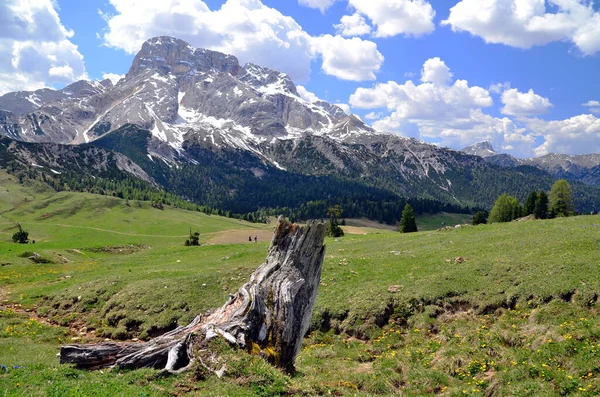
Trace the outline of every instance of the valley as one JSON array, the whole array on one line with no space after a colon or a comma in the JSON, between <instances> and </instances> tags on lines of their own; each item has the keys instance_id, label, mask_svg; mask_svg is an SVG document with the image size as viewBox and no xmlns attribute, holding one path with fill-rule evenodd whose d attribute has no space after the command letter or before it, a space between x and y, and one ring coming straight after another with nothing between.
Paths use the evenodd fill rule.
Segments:
<instances>
[{"instance_id":1,"label":"valley","mask_svg":"<svg viewBox=\"0 0 600 397\"><path fill-rule=\"evenodd\" d=\"M297 362L298 374L290 377L269 366L258 357L230 350L225 344L215 346L228 361L229 370L223 380L211 376L199 382L197 373L157 379L153 370L86 372L59 365L55 355L60 344L112 338L118 340L144 339L187 322L196 314L220 305L231 291L236 290L265 257L268 241L215 244L205 243L229 230L246 235L270 232L269 224L257 224L173 208L155 209L148 203L83 193L55 192L33 182L21 183L2 173L4 197L0 239L0 298L0 385L7 395L141 395L316 395L332 391L339 395L446 395L471 394L522 395L534 390L557 396L567 392L590 396L600 391L594 360L599 354L597 334L597 302L600 279L597 273L599 215L539 221L520 222L405 234L383 229L361 229L365 232L326 240L327 251L311 328ZM24 245L9 243L15 222L20 222L37 243ZM202 247L183 247L190 228L200 232ZM36 263L21 254L36 252L50 263Z\"/></svg>"}]
</instances>

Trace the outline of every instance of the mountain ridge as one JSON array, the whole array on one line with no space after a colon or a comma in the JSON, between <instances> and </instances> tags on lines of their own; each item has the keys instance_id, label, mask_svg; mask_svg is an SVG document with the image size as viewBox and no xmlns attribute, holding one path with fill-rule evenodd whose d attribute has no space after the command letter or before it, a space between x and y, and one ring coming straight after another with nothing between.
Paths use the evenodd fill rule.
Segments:
<instances>
[{"instance_id":1,"label":"mountain ridge","mask_svg":"<svg viewBox=\"0 0 600 397\"><path fill-rule=\"evenodd\" d=\"M550 153L539 157L531 158L517 158L508 154L500 153L496 152L489 141L483 141L471 145L461 150L465 153L480 156L489 163L505 167L515 167L525 165L533 166L549 173L559 178L580 181L589 185L600 185L600 153L595 153L579 155L573 155Z\"/></svg>"},{"instance_id":2,"label":"mountain ridge","mask_svg":"<svg viewBox=\"0 0 600 397\"><path fill-rule=\"evenodd\" d=\"M309 102L301 98L293 82L284 73L252 64L240 65L236 57L209 50L194 48L182 40L163 36L147 40L136 55L128 74L115 85L76 83L57 101L49 99L32 112L17 114L22 111L0 111L0 132L12 139L45 145L98 146L129 158L155 183L192 200L209 200L211 206L236 207L235 200L246 203L240 211L269 206L283 207L300 201L290 195L295 187L286 185L297 183L313 193L297 195L308 200L318 199L318 191L326 197L352 197L350 185L354 183L366 192L371 188L383 190L393 197L411 197L444 202L465 207L489 207L497 195L508 192L522 198L531 190L549 189L554 178L551 174L529 164L498 165L489 160L499 155L483 158L389 133L376 131L354 115L346 115L341 108L323 101ZM596 201L583 202L590 194L580 185L579 209L587 211L600 206ZM271 198L254 192L259 187L264 190L273 190ZM308 181L324 185L315 190ZM494 150L488 142L487 150Z\"/></svg>"}]
</instances>

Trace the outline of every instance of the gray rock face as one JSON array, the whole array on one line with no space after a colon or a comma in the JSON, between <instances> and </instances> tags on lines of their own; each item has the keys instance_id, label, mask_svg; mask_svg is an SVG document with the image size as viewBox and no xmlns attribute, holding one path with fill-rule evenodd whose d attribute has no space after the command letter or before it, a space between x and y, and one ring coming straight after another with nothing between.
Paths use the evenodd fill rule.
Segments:
<instances>
[{"instance_id":1,"label":"gray rock face","mask_svg":"<svg viewBox=\"0 0 600 397\"><path fill-rule=\"evenodd\" d=\"M546 171L553 175L560 178L564 178L572 180L578 180L589 185L593 185L600 186L600 153L596 153L583 155L576 155L572 156L561 154L550 153L550 154L536 158L522 160L523 164L531 165Z\"/></svg>"},{"instance_id":2,"label":"gray rock face","mask_svg":"<svg viewBox=\"0 0 600 397\"><path fill-rule=\"evenodd\" d=\"M0 109L10 112L18 116L32 112L50 103L60 102L69 99L84 99L100 93L112 87L110 80L105 80L101 82L93 82L82 80L65 87L61 90L43 89L32 91L23 91L8 93L0 97Z\"/></svg>"},{"instance_id":3,"label":"gray rock face","mask_svg":"<svg viewBox=\"0 0 600 397\"><path fill-rule=\"evenodd\" d=\"M141 49L134 59L133 63L126 77L134 76L148 69L153 70L165 75L170 74L177 76L185 76L196 72L205 73L209 72L228 73L235 75L239 72L240 66L236 57L204 49L195 49L185 42L171 37L163 36L150 39L143 44Z\"/></svg>"},{"instance_id":4,"label":"gray rock face","mask_svg":"<svg viewBox=\"0 0 600 397\"><path fill-rule=\"evenodd\" d=\"M33 111L48 103L63 100L68 96L61 91L46 89L42 89L35 91L24 91L8 93L0 97L0 109L7 111L19 116Z\"/></svg>"},{"instance_id":5,"label":"gray rock face","mask_svg":"<svg viewBox=\"0 0 600 397\"><path fill-rule=\"evenodd\" d=\"M551 153L537 158L519 159L507 154L499 154L495 152L490 142L485 141L474 144L463 149L462 152L472 155L483 157L489 163L503 167L532 166L547 172L556 177L580 181L589 185L600 185L600 153L570 156L570 155Z\"/></svg>"},{"instance_id":6,"label":"gray rock face","mask_svg":"<svg viewBox=\"0 0 600 397\"><path fill-rule=\"evenodd\" d=\"M7 112L0 120L0 129L4 134L24 141L78 144L92 141L128 123L136 124L151 131L155 138L179 149L186 138L195 134L218 145L223 144L245 149L267 140L300 134L305 131L324 134L346 117L339 107L324 102L308 103L300 98L295 86L288 76L277 71L252 64L241 67L236 57L209 50L193 48L184 41L168 37L156 37L144 43L125 78L114 86L108 82L77 82L61 90L43 90L38 92L6 94Z\"/></svg>"},{"instance_id":7,"label":"gray rock face","mask_svg":"<svg viewBox=\"0 0 600 397\"><path fill-rule=\"evenodd\" d=\"M479 142L469 146L461 150L463 152L468 154L482 157L486 157L493 156L497 154L493 148L492 144L488 141L482 141L484 142Z\"/></svg>"},{"instance_id":8,"label":"gray rock face","mask_svg":"<svg viewBox=\"0 0 600 397\"><path fill-rule=\"evenodd\" d=\"M425 182L447 192L452 192L451 183L445 174L465 164L475 167L481 166L481 159L413 140L375 131L356 116L347 116L340 107L321 101L310 103L301 98L293 82L283 73L254 64L240 65L236 57L209 50L194 48L184 41L169 37L156 37L144 43L126 76L115 85L108 80L100 82L79 81L59 90L44 89L33 92L10 93L0 97L0 134L22 141L76 144L91 142L127 124L134 124L151 132L152 136L149 153L172 162L186 158L186 142L193 142L212 149L230 148L248 151L274 166L299 172L330 173L335 170L361 177L378 178L378 173L393 173L401 183ZM464 149L465 153L486 158L491 163L504 166L532 165L550 172L600 184L600 156L560 157L520 160L506 155L498 155L488 141Z\"/></svg>"},{"instance_id":9,"label":"gray rock face","mask_svg":"<svg viewBox=\"0 0 600 397\"><path fill-rule=\"evenodd\" d=\"M53 144L45 144L42 151L39 146L12 140L0 136L0 145L6 150L5 155L10 156L17 164L21 164L24 168L31 166L44 170L49 173L59 174L63 172L76 170L80 175L95 177L101 172L114 168L124 171L152 184L156 184L143 169L126 156L97 147L89 146L80 146Z\"/></svg>"}]
</instances>

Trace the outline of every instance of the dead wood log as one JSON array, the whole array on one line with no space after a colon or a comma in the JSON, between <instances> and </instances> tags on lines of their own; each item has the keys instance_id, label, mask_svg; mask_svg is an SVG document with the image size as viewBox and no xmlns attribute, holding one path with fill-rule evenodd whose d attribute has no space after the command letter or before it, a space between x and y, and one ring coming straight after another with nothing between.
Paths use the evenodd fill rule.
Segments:
<instances>
[{"instance_id":1,"label":"dead wood log","mask_svg":"<svg viewBox=\"0 0 600 397\"><path fill-rule=\"evenodd\" d=\"M190 324L143 343L108 343L88 345L65 345L60 350L60 363L74 363L78 368L97 369L112 367L129 368L153 367L170 372L180 372L188 368L194 361L194 347L200 347L213 337L223 337L231 343L252 353L262 355L270 362L288 371L293 371L295 358L300 351L302 340L309 327L320 278L325 250L324 241L326 230L323 224L309 223L305 228L292 224L280 217L277 224L266 261L253 273L250 280L220 308L210 314L197 316Z\"/></svg>"}]
</instances>

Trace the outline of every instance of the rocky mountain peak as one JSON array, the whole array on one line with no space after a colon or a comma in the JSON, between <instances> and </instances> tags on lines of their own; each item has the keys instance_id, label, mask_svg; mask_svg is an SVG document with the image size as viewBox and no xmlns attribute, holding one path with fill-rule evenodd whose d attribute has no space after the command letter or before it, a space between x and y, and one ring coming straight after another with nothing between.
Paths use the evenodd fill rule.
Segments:
<instances>
[{"instance_id":1,"label":"rocky mountain peak","mask_svg":"<svg viewBox=\"0 0 600 397\"><path fill-rule=\"evenodd\" d=\"M113 84L108 78L100 82L95 81L81 80L71 84L62 89L61 91L68 96L77 98L88 97L101 93L108 89L112 88Z\"/></svg>"},{"instance_id":2,"label":"rocky mountain peak","mask_svg":"<svg viewBox=\"0 0 600 397\"><path fill-rule=\"evenodd\" d=\"M171 74L177 76L198 73L204 73L213 71L237 75L241 69L238 60L235 56L225 54L218 52L205 49L197 49L191 46L185 41L171 37L165 36L150 38L143 44L141 49L137 54L129 71L127 77L139 74L141 72L150 69L166 74Z\"/></svg>"},{"instance_id":3,"label":"rocky mountain peak","mask_svg":"<svg viewBox=\"0 0 600 397\"><path fill-rule=\"evenodd\" d=\"M490 141L483 141L471 145L463 149L462 148L462 152L472 155L480 156L485 158L486 157L493 156L497 154L492 145Z\"/></svg>"},{"instance_id":4,"label":"rocky mountain peak","mask_svg":"<svg viewBox=\"0 0 600 397\"><path fill-rule=\"evenodd\" d=\"M81 80L73 83L59 90L45 88L33 91L21 91L8 93L0 97L0 109L11 113L16 116L18 116L33 112L49 104L72 99L84 99L104 92L113 87L112 82L107 79L101 82L85 80Z\"/></svg>"}]
</instances>

